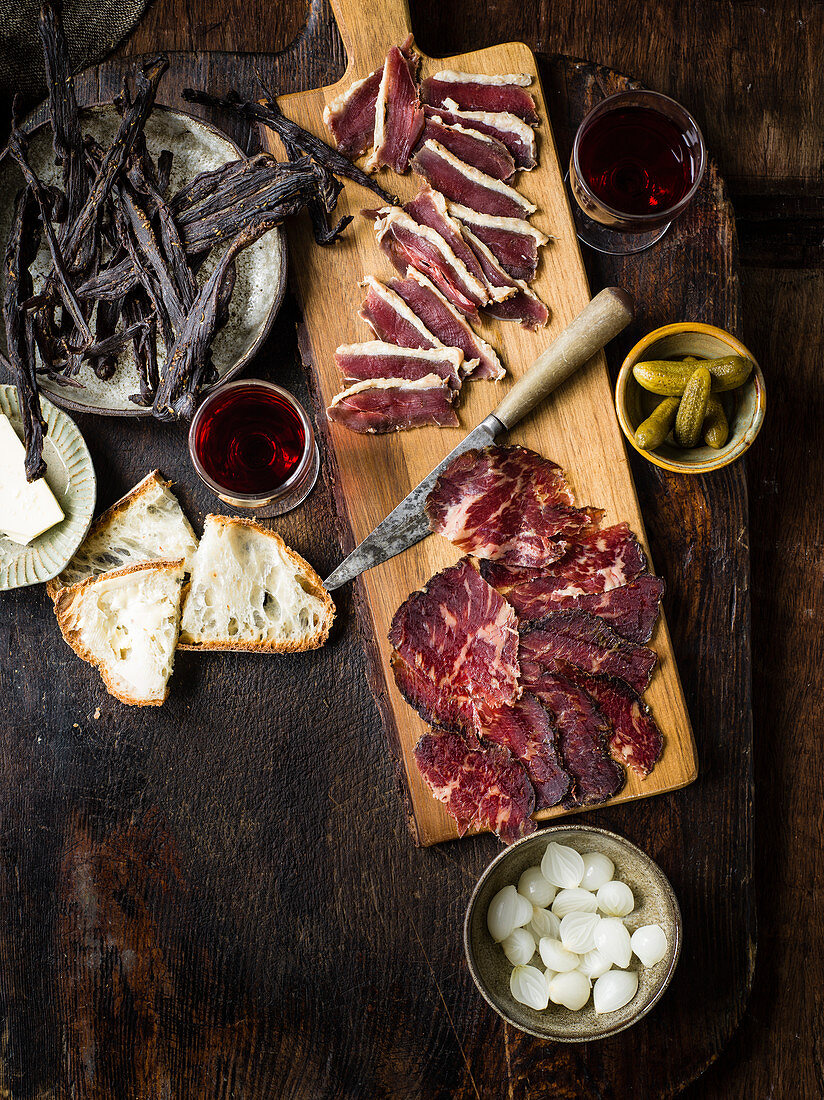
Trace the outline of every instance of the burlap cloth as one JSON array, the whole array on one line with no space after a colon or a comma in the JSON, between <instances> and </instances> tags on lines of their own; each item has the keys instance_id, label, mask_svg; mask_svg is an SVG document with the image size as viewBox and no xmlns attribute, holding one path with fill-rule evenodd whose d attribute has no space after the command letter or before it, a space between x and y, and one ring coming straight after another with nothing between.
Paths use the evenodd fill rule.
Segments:
<instances>
[{"instance_id":1,"label":"burlap cloth","mask_svg":"<svg viewBox=\"0 0 824 1100\"><path fill-rule=\"evenodd\" d=\"M138 22L150 0L64 0L63 16L73 68L76 72L100 60L113 50ZM43 96L46 90L41 46L36 27L41 0L0 0L0 94L11 94L19 90L28 98Z\"/></svg>"}]
</instances>

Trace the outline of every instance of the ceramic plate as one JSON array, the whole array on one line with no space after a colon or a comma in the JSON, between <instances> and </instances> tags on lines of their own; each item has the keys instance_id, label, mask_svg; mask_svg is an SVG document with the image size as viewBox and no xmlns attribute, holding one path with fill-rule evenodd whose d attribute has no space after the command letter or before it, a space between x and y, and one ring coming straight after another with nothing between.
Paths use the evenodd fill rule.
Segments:
<instances>
[{"instance_id":1,"label":"ceramic plate","mask_svg":"<svg viewBox=\"0 0 824 1100\"><path fill-rule=\"evenodd\" d=\"M269 232L239 255L236 262L237 277L228 320L212 343L212 360L219 377L218 384L243 370L265 338L283 299L286 275L286 249L284 235L279 228ZM241 157L242 153L230 139L210 125L180 112L156 106L144 129L148 146L155 159L164 148L173 153L169 196L200 173ZM137 373L130 344L122 350L114 377L108 381L100 381L87 363L82 366L76 380L82 385L60 384L41 376L40 389L59 405L70 410L104 415L149 416L152 410L133 404L128 397L138 391ZM30 143L30 161L44 183L60 182L55 164L50 125L42 125L33 132ZM23 182L18 167L5 158L0 163L0 242L7 240L16 194ZM121 120L114 106L97 106L81 111L82 132L106 144L110 143ZM45 242L31 269L36 290L51 263ZM212 251L198 273L198 284L202 285L218 263L221 248ZM164 344L158 339L158 361L161 368L165 360ZM5 352L5 334L0 330L0 347Z\"/></svg>"},{"instance_id":2,"label":"ceramic plate","mask_svg":"<svg viewBox=\"0 0 824 1100\"><path fill-rule=\"evenodd\" d=\"M47 424L43 455L47 465L46 480L65 514L65 519L26 546L22 546L0 534L0 591L12 589L46 581L57 575L66 565L85 536L91 523L96 497L96 481L92 461L83 437L70 417L45 399L41 398L42 411ZM23 432L20 408L15 387L0 384L0 411L8 417L21 439Z\"/></svg>"}]
</instances>

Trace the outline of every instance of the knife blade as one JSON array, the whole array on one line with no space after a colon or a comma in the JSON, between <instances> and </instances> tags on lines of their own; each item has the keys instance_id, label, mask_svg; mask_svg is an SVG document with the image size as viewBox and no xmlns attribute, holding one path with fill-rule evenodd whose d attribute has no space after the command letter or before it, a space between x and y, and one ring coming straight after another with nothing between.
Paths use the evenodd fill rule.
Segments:
<instances>
[{"instance_id":1,"label":"knife blade","mask_svg":"<svg viewBox=\"0 0 824 1100\"><path fill-rule=\"evenodd\" d=\"M455 458L469 450L488 446L503 432L512 428L553 390L601 349L630 322L634 311L633 298L620 288L612 287L599 292L515 384L494 411L470 432L389 514L338 566L323 583L327 590L335 590L367 570L388 560L414 545L431 533L424 505L440 474Z\"/></svg>"}]
</instances>

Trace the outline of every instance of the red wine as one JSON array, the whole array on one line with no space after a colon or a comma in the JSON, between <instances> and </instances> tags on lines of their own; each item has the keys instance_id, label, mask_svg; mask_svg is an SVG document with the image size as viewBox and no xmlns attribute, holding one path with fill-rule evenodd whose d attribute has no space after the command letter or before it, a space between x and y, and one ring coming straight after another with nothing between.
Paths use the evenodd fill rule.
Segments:
<instances>
[{"instance_id":1,"label":"red wine","mask_svg":"<svg viewBox=\"0 0 824 1100\"><path fill-rule=\"evenodd\" d=\"M228 388L223 392L218 392L196 428L194 444L197 456L207 475L224 490L240 494L260 496L278 489L292 474L303 456L306 442L303 425L296 411L281 395L259 386L249 385Z\"/></svg>"},{"instance_id":2,"label":"red wine","mask_svg":"<svg viewBox=\"0 0 824 1100\"><path fill-rule=\"evenodd\" d=\"M649 107L631 106L607 112L595 120L581 136L578 149L578 161L583 179L596 197L611 208L629 216L664 213L679 203L690 190L697 173L697 143L666 116Z\"/></svg>"}]
</instances>

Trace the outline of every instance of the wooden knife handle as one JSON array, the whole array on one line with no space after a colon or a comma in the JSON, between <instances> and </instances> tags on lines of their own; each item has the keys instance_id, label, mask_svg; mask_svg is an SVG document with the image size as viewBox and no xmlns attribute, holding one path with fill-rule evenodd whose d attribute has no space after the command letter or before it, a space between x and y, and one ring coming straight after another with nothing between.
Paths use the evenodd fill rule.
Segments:
<instances>
[{"instance_id":1,"label":"wooden knife handle","mask_svg":"<svg viewBox=\"0 0 824 1100\"><path fill-rule=\"evenodd\" d=\"M634 313L634 301L626 291L617 287L609 287L597 294L559 336L536 360L524 376L519 379L494 411L493 415L508 429L512 428L550 393L580 367L586 363L632 320Z\"/></svg>"}]
</instances>

